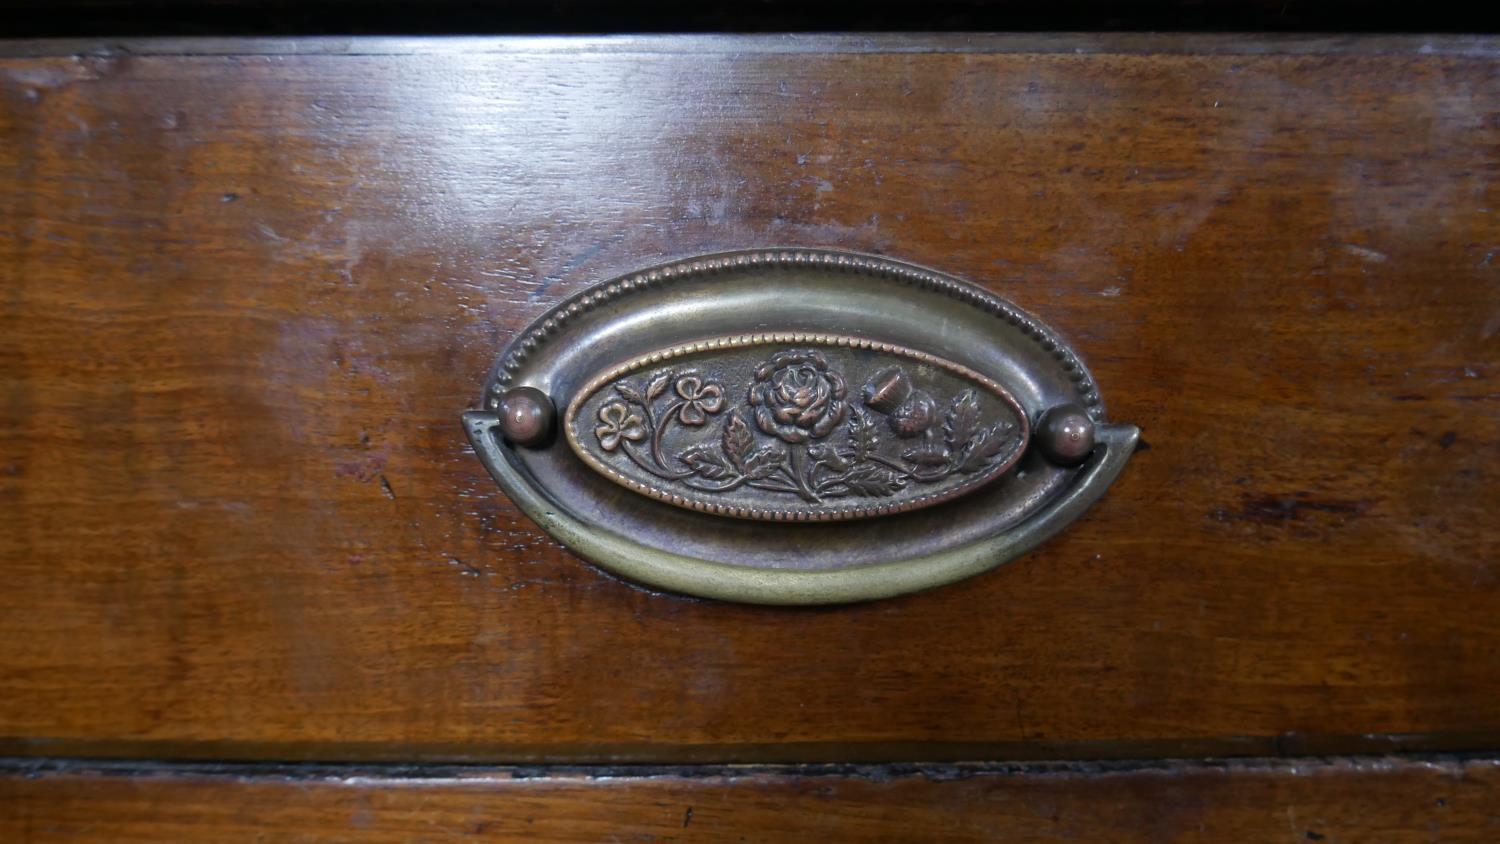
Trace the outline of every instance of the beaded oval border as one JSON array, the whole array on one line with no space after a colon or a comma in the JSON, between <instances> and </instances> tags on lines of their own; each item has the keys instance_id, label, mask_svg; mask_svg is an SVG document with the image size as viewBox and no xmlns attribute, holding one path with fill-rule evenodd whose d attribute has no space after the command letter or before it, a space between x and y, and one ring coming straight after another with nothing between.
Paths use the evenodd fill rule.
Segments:
<instances>
[{"instance_id":1,"label":"beaded oval border","mask_svg":"<svg viewBox=\"0 0 1500 844\"><path fill-rule=\"evenodd\" d=\"M1011 303L975 285L943 273L881 257L829 250L800 248L783 248L731 252L686 259L631 273L578 294L551 309L509 345L489 377L484 406L492 411L499 408L500 397L532 351L574 318L622 295L668 283L739 270L813 268L888 278L946 295L1006 321L1054 358L1070 378L1082 404L1094 421L1104 421L1104 406L1090 373L1054 331Z\"/></svg>"}]
</instances>

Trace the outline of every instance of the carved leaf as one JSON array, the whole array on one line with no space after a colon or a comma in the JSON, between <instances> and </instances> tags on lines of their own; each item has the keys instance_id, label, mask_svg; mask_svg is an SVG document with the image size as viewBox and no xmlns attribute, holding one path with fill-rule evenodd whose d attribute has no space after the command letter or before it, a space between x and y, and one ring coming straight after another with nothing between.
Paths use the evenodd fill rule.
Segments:
<instances>
[{"instance_id":1,"label":"carved leaf","mask_svg":"<svg viewBox=\"0 0 1500 844\"><path fill-rule=\"evenodd\" d=\"M735 466L743 468L743 457L754 444L754 437L746 423L741 419L738 413L731 413L725 423L723 435L723 449Z\"/></svg>"},{"instance_id":2,"label":"carved leaf","mask_svg":"<svg viewBox=\"0 0 1500 844\"><path fill-rule=\"evenodd\" d=\"M966 445L961 456L959 471L966 473L972 473L983 469L996 455L1000 454L1011 439L1012 424L1005 422L1000 422L978 432Z\"/></svg>"},{"instance_id":3,"label":"carved leaf","mask_svg":"<svg viewBox=\"0 0 1500 844\"><path fill-rule=\"evenodd\" d=\"M874 453L879 443L878 428L869 415L859 410L854 410L849 416L850 443L853 447L853 460L857 463L865 461L870 455Z\"/></svg>"},{"instance_id":4,"label":"carved leaf","mask_svg":"<svg viewBox=\"0 0 1500 844\"><path fill-rule=\"evenodd\" d=\"M949 463L950 451L941 444L931 443L917 448L907 450L903 454L903 458L908 461L923 466L939 466Z\"/></svg>"},{"instance_id":5,"label":"carved leaf","mask_svg":"<svg viewBox=\"0 0 1500 844\"><path fill-rule=\"evenodd\" d=\"M853 454L838 451L834 448L823 445L815 445L809 448L808 454L813 460L821 463L835 473L846 471L853 465L852 461Z\"/></svg>"},{"instance_id":6,"label":"carved leaf","mask_svg":"<svg viewBox=\"0 0 1500 844\"><path fill-rule=\"evenodd\" d=\"M649 402L661 395L671 381L671 373L665 372L657 375L650 381L646 393L646 401Z\"/></svg>"},{"instance_id":7,"label":"carved leaf","mask_svg":"<svg viewBox=\"0 0 1500 844\"><path fill-rule=\"evenodd\" d=\"M614 388L625 398L630 401L639 404L644 404L645 402L639 390L635 387L625 382L621 381L614 384Z\"/></svg>"},{"instance_id":8,"label":"carved leaf","mask_svg":"<svg viewBox=\"0 0 1500 844\"><path fill-rule=\"evenodd\" d=\"M874 497L890 497L905 486L905 478L876 464L871 463L858 466L841 480L853 494Z\"/></svg>"},{"instance_id":9,"label":"carved leaf","mask_svg":"<svg viewBox=\"0 0 1500 844\"><path fill-rule=\"evenodd\" d=\"M756 449L746 456L743 461L743 467L744 473L749 480L760 480L768 477L772 474L784 463L786 456L784 449L775 445L767 445Z\"/></svg>"},{"instance_id":10,"label":"carved leaf","mask_svg":"<svg viewBox=\"0 0 1500 844\"><path fill-rule=\"evenodd\" d=\"M699 444L688 448L678 455L679 459L689 466L698 475L709 480L717 480L732 476L735 471L719 452L707 444Z\"/></svg>"},{"instance_id":11,"label":"carved leaf","mask_svg":"<svg viewBox=\"0 0 1500 844\"><path fill-rule=\"evenodd\" d=\"M945 442L951 452L957 452L964 447L975 434L980 420L980 410L977 396L974 390L968 389L959 394L953 401L944 424Z\"/></svg>"}]
</instances>

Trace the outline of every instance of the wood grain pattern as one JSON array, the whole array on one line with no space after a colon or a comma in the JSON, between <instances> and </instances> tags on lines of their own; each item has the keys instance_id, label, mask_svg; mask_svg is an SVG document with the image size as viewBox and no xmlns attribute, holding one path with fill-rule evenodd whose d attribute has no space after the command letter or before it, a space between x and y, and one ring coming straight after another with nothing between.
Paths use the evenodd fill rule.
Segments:
<instances>
[{"instance_id":1,"label":"wood grain pattern","mask_svg":"<svg viewBox=\"0 0 1500 844\"><path fill-rule=\"evenodd\" d=\"M686 759L959 758L1178 749L1266 753L1390 739L1425 746L1500 745L1500 572L1496 572L1500 214L1500 79L1494 42L1383 41L1370 49L1278 52L1275 42L1152 51L988 49L981 38L869 51L860 40L625 40L509 42L478 50L415 41L393 55L135 55L128 52L0 59L0 734L8 751L274 758ZM564 553L503 500L466 444L458 423L503 341L560 298L611 275L674 256L772 244L828 246L893 255L968 277L1042 315L1086 356L1115 417L1142 425L1147 444L1099 506L1044 549L983 578L923 595L831 611L746 608L650 594L612 580Z\"/></svg>"},{"instance_id":2,"label":"wood grain pattern","mask_svg":"<svg viewBox=\"0 0 1500 844\"><path fill-rule=\"evenodd\" d=\"M307 841L393 842L462 840L603 841L1078 842L1254 842L1492 842L1500 831L1500 770L1495 760L1418 762L1363 760L1299 764L1166 765L1155 768L1056 768L1027 771L970 769L874 776L866 772L781 772L752 770L695 777L678 774L591 776L580 773L546 776L500 772L388 777L329 772L314 776L90 772L0 776L0 835L12 843L170 841L174 842Z\"/></svg>"}]
</instances>

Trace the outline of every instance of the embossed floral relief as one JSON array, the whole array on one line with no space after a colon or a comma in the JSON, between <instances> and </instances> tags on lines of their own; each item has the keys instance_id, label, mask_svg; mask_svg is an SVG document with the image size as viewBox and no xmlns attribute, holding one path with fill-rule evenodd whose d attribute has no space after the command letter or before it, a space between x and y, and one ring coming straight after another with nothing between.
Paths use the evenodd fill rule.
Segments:
<instances>
[{"instance_id":1,"label":"embossed floral relief","mask_svg":"<svg viewBox=\"0 0 1500 844\"><path fill-rule=\"evenodd\" d=\"M979 391L969 388L939 398L916 386L903 366L885 366L872 371L853 395L845 376L817 349L788 349L774 353L751 371L748 385L729 385L723 377L691 366L625 378L611 384L615 395L598 407L594 435L600 450L626 459L655 478L705 493L726 493L743 487L797 497L812 505L831 499L892 497L912 484L929 484L985 471L1011 456L1022 444L1009 411L986 417Z\"/></svg>"}]
</instances>

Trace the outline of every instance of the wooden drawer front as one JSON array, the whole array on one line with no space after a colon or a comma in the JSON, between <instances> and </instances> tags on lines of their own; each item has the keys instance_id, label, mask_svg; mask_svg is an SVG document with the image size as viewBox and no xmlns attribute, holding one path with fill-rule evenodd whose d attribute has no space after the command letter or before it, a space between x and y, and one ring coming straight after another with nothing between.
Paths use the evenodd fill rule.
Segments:
<instances>
[{"instance_id":1,"label":"wooden drawer front","mask_svg":"<svg viewBox=\"0 0 1500 844\"><path fill-rule=\"evenodd\" d=\"M1500 779L1495 762L1426 759L1161 765L1046 765L1031 769L963 765L903 771L813 768L685 771L615 770L597 778L578 771L544 774L533 770L400 770L242 766L68 766L0 776L0 834L19 841L109 842L132 841L209 842L319 841L380 842L512 841L593 842L621 837L650 841L1034 842L1201 842L1257 844L1268 841L1492 842L1500 817L1494 798Z\"/></svg>"},{"instance_id":2,"label":"wooden drawer front","mask_svg":"<svg viewBox=\"0 0 1500 844\"><path fill-rule=\"evenodd\" d=\"M1496 566L1500 205L1500 55L1491 39L1260 40L1189 38L770 38L146 43L104 54L67 55L72 48L12 44L0 68L0 634L0 748L9 753L227 757L734 760L977 758L1495 745L1500 735L1500 581ZM562 298L613 274L688 254L768 245L828 246L898 257L959 274L1042 315L1085 354L1117 417L1141 425L1146 445L1104 499L1062 536L1017 562L957 586L894 600L827 610L773 610L655 595L607 577L561 550L496 492L458 425L502 342Z\"/></svg>"}]
</instances>

